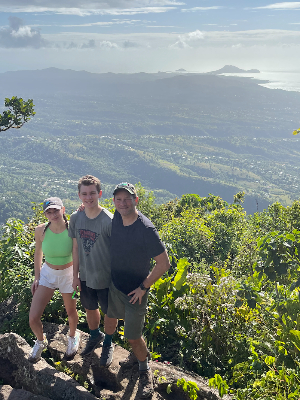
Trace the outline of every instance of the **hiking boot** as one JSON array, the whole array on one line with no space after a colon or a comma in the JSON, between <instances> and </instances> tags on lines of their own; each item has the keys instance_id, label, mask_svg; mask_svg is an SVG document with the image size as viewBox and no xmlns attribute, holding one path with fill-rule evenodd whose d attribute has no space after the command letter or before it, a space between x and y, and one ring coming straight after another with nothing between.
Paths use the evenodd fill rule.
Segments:
<instances>
[{"instance_id":1,"label":"hiking boot","mask_svg":"<svg viewBox=\"0 0 300 400\"><path fill-rule=\"evenodd\" d=\"M74 337L68 336L68 346L65 354L65 358L68 359L68 360L73 358L77 352L79 347L80 339L80 334L77 330Z\"/></svg>"},{"instance_id":2,"label":"hiking boot","mask_svg":"<svg viewBox=\"0 0 300 400\"><path fill-rule=\"evenodd\" d=\"M134 353L132 352L130 352L130 353L126 359L121 361L119 361L119 365L123 368L132 368L136 365L138 364L138 360ZM148 350L147 355L148 361L152 360L151 359L151 356L149 351Z\"/></svg>"},{"instance_id":3,"label":"hiking boot","mask_svg":"<svg viewBox=\"0 0 300 400\"><path fill-rule=\"evenodd\" d=\"M114 346L111 342L111 344L107 346L105 345L103 345L100 360L100 366L109 367L109 366L112 362L113 358Z\"/></svg>"},{"instance_id":4,"label":"hiking boot","mask_svg":"<svg viewBox=\"0 0 300 400\"><path fill-rule=\"evenodd\" d=\"M32 349L28 359L30 362L34 363L38 362L41 358L42 351L47 348L48 342L45 334L43 334L43 340L41 341L37 339Z\"/></svg>"},{"instance_id":5,"label":"hiking boot","mask_svg":"<svg viewBox=\"0 0 300 400\"><path fill-rule=\"evenodd\" d=\"M103 342L103 341L105 337L104 333L100 332L100 333L97 337L93 338L90 336L83 351L81 353L81 357L90 353L97 347L99 343Z\"/></svg>"},{"instance_id":6,"label":"hiking boot","mask_svg":"<svg viewBox=\"0 0 300 400\"><path fill-rule=\"evenodd\" d=\"M139 385L140 397L143 398L147 398L152 396L154 390L153 385L153 375L151 369L149 368L148 370L144 371L140 371L139 381Z\"/></svg>"}]
</instances>

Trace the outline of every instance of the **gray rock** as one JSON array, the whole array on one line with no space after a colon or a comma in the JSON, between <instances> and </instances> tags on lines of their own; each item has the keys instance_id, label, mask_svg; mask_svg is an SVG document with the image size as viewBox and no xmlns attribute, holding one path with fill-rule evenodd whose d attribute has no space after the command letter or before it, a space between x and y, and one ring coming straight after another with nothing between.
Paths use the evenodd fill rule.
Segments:
<instances>
[{"instance_id":1,"label":"gray rock","mask_svg":"<svg viewBox=\"0 0 300 400\"><path fill-rule=\"evenodd\" d=\"M53 358L61 361L62 364L66 366L81 377L83 381L87 381L97 397L104 398L107 400L136 400L139 398L138 387L139 374L137 365L130 369L124 369L119 366L119 361L124 360L130 353L120 346L115 346L113 361L109 368L99 367L99 361L102 349L100 345L90 355L83 357L80 356L80 352L84 347L89 334L81 332L81 341L79 351L72 360L68 361L64 360L64 354L67 344L67 339L68 327L61 325L49 324L45 323L44 327L49 343L48 348ZM199 388L198 393L198 400L219 400L220 398L216 390L209 388L207 381L195 374L189 374L184 371L167 364L158 362L151 361L150 364L155 377L155 392L151 400L173 399L171 400L190 400L189 396L181 388L177 386L177 380L183 378L187 381L195 382ZM223 400L230 400L231 396L223 396ZM168 386L172 391L168 396L167 391Z\"/></svg>"},{"instance_id":2,"label":"gray rock","mask_svg":"<svg viewBox=\"0 0 300 400\"><path fill-rule=\"evenodd\" d=\"M64 355L67 345L68 326L45 323L44 329L49 342L48 349L52 357L60 367L62 371L66 369L76 375L76 379L83 383L88 384L94 395L89 392L68 375L55 369L42 358L37 364L31 364L27 359L31 349L24 339L13 333L0 335L0 379L6 384L0 388L0 400L7 399L12 400L16 399L37 400L47 399L60 400L90 400L98 398L108 400L136 400L140 398L138 390L139 374L138 365L128 369L121 368L118 363L129 355L128 351L119 346L115 346L113 361L109 368L99 367L99 360L102 350L101 346L87 356L81 358L80 351L84 348L88 335L82 332L79 353L71 360L65 360ZM209 388L206 381L197 375L189 374L168 364L150 361L150 365L154 374L154 381L155 391L151 400L189 400L189 395L176 385L179 378L196 383L198 387L198 400L220 400L216 390ZM224 396L222 400L230 400L231 396ZM166 392L171 388L171 394ZM10 385L13 389L5 385Z\"/></svg>"},{"instance_id":3,"label":"gray rock","mask_svg":"<svg viewBox=\"0 0 300 400\"><path fill-rule=\"evenodd\" d=\"M29 392L22 389L15 389L8 385L2 385L4 386L0 386L0 400L50 400L49 397L39 396L41 395L35 395Z\"/></svg>"},{"instance_id":4,"label":"gray rock","mask_svg":"<svg viewBox=\"0 0 300 400\"><path fill-rule=\"evenodd\" d=\"M24 389L37 395L46 396L54 400L91 400L96 398L69 376L57 370L51 366L43 359L35 364L30 363L27 359L31 349L25 340L19 336L13 333L0 335L0 363L1 367L0 374L0 378L16 389Z\"/></svg>"}]
</instances>

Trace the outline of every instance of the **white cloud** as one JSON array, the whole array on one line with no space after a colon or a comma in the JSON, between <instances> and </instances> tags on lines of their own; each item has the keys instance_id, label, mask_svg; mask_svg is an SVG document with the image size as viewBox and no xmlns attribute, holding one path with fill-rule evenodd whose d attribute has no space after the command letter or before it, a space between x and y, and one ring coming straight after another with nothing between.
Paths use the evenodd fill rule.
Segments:
<instances>
[{"instance_id":1,"label":"white cloud","mask_svg":"<svg viewBox=\"0 0 300 400\"><path fill-rule=\"evenodd\" d=\"M202 31L197 30L196 31L190 32L184 35L184 39L189 41L192 40L196 40L203 39L204 37L204 33L200 32Z\"/></svg>"},{"instance_id":2,"label":"white cloud","mask_svg":"<svg viewBox=\"0 0 300 400\"><path fill-rule=\"evenodd\" d=\"M15 17L9 17L9 27L5 27L0 29L0 47L5 48L23 48L32 47L37 49L43 47L47 47L49 43L44 39L42 37L39 31L32 28L32 27L24 25L24 23L22 19Z\"/></svg>"},{"instance_id":3,"label":"white cloud","mask_svg":"<svg viewBox=\"0 0 300 400\"><path fill-rule=\"evenodd\" d=\"M299 45L300 41L300 31L272 29L257 30L242 31L232 32L205 32L205 44L207 45L218 46L223 43L224 46L235 46L238 42L239 47L262 46L266 47L269 46L278 46L276 47L295 45Z\"/></svg>"},{"instance_id":4,"label":"white cloud","mask_svg":"<svg viewBox=\"0 0 300 400\"><path fill-rule=\"evenodd\" d=\"M215 51L219 51L221 49L245 49L249 49L257 47L268 49L269 48L277 48L279 49L295 47L300 49L300 31L270 29L266 30L239 31L234 32L226 31L197 31L188 33L181 35L170 34L162 39L158 42L152 43L152 47L167 48L180 51L189 49L196 52L200 49L215 49Z\"/></svg>"},{"instance_id":5,"label":"white cloud","mask_svg":"<svg viewBox=\"0 0 300 400\"><path fill-rule=\"evenodd\" d=\"M128 40L126 40L125 42L124 40L123 47L123 48L127 49L131 48L135 48L140 47L140 44L139 43Z\"/></svg>"},{"instance_id":6,"label":"white cloud","mask_svg":"<svg viewBox=\"0 0 300 400\"><path fill-rule=\"evenodd\" d=\"M179 37L179 39L173 44L169 46L172 49L180 49L191 48L191 46L190 46L184 41Z\"/></svg>"},{"instance_id":7,"label":"white cloud","mask_svg":"<svg viewBox=\"0 0 300 400\"><path fill-rule=\"evenodd\" d=\"M118 48L118 44L108 40L106 40L98 41L98 43L93 39L91 39L85 42L79 41L64 42L60 44L57 44L56 48L60 49L77 50L87 50L85 49L93 50L97 48L102 49L114 49Z\"/></svg>"},{"instance_id":8,"label":"white cloud","mask_svg":"<svg viewBox=\"0 0 300 400\"><path fill-rule=\"evenodd\" d=\"M102 48L113 49L118 48L118 45L117 44L110 41L103 41L101 42L100 43L100 47Z\"/></svg>"},{"instance_id":9,"label":"white cloud","mask_svg":"<svg viewBox=\"0 0 300 400\"><path fill-rule=\"evenodd\" d=\"M68 43L70 44L65 44L64 47L68 49L77 49L78 47L78 45L72 41L73 42Z\"/></svg>"},{"instance_id":10,"label":"white cloud","mask_svg":"<svg viewBox=\"0 0 300 400\"><path fill-rule=\"evenodd\" d=\"M90 40L86 43L83 43L81 47L83 49L94 49L96 47L95 40Z\"/></svg>"},{"instance_id":11,"label":"white cloud","mask_svg":"<svg viewBox=\"0 0 300 400\"><path fill-rule=\"evenodd\" d=\"M168 49L188 49L195 50L201 48L228 48L249 48L255 46L275 46L279 47L288 46L300 46L300 31L296 30L280 30L272 29L262 30L237 31L233 32L229 31L203 31L197 30L183 34L164 32L158 32L114 33L76 32L64 32L43 35L48 42L62 48L74 41L78 49L82 49L82 44L94 40L97 48L105 46L98 44L103 41L112 43L112 45L107 44L106 47L115 48L122 50L131 48L148 49L161 49L162 51Z\"/></svg>"},{"instance_id":12,"label":"white cloud","mask_svg":"<svg viewBox=\"0 0 300 400\"><path fill-rule=\"evenodd\" d=\"M181 35L179 35L178 39L175 43L170 46L170 48L185 48L192 47L186 42L198 41L203 39L205 35L204 34L204 33L198 30L191 32Z\"/></svg>"},{"instance_id":13,"label":"white cloud","mask_svg":"<svg viewBox=\"0 0 300 400\"><path fill-rule=\"evenodd\" d=\"M242 46L239 42L238 44L232 45L232 48L241 48Z\"/></svg>"},{"instance_id":14,"label":"white cloud","mask_svg":"<svg viewBox=\"0 0 300 400\"><path fill-rule=\"evenodd\" d=\"M187 9L181 9L182 12L191 12L201 11L216 10L225 8L222 6L211 6L209 7L195 7Z\"/></svg>"},{"instance_id":15,"label":"white cloud","mask_svg":"<svg viewBox=\"0 0 300 400\"><path fill-rule=\"evenodd\" d=\"M186 4L185 3L173 0L101 0L103 1L92 0L84 2L80 0L43 0L42 5L40 0L1 0L0 8L0 12L15 13L42 13L83 16L96 15L130 15L139 14L160 13L164 13L177 8L177 6Z\"/></svg>"},{"instance_id":16,"label":"white cloud","mask_svg":"<svg viewBox=\"0 0 300 400\"><path fill-rule=\"evenodd\" d=\"M280 3L274 3L266 6L254 7L254 9L265 9L284 10L300 10L300 2L282 2Z\"/></svg>"},{"instance_id":17,"label":"white cloud","mask_svg":"<svg viewBox=\"0 0 300 400\"><path fill-rule=\"evenodd\" d=\"M114 21L104 22L98 22L92 23L78 24L60 25L55 25L58 26L67 28L72 27L85 27L100 26L104 26L104 27L113 25L117 25L121 24L122 25L127 24L132 25L136 23L137 22L141 22L141 20L112 20Z\"/></svg>"},{"instance_id":18,"label":"white cloud","mask_svg":"<svg viewBox=\"0 0 300 400\"><path fill-rule=\"evenodd\" d=\"M161 26L157 25L146 25L147 28L176 28L176 26L166 25L159 25Z\"/></svg>"},{"instance_id":19,"label":"white cloud","mask_svg":"<svg viewBox=\"0 0 300 400\"><path fill-rule=\"evenodd\" d=\"M85 0L87 1L79 0L1 0L1 7L27 7L27 8L34 7L37 9L42 8L41 3L43 4L43 7L56 8L78 8L97 9L120 8L140 7L149 6L157 6L180 5L184 5L185 2L173 0L105 0Z\"/></svg>"},{"instance_id":20,"label":"white cloud","mask_svg":"<svg viewBox=\"0 0 300 400\"><path fill-rule=\"evenodd\" d=\"M11 32L11 36L17 38L22 37L26 37L30 38L34 37L37 33L37 31L32 30L32 28L28 26L21 26L16 30L12 30Z\"/></svg>"}]
</instances>

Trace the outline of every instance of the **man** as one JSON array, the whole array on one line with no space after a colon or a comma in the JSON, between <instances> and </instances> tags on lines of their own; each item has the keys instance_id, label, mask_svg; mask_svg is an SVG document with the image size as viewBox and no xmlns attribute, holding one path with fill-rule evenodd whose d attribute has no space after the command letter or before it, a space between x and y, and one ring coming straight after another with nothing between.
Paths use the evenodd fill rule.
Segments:
<instances>
[{"instance_id":1,"label":"man","mask_svg":"<svg viewBox=\"0 0 300 400\"><path fill-rule=\"evenodd\" d=\"M111 243L111 267L112 281L109 292L108 316L112 318L123 318L125 323L124 334L128 340L138 361L140 374L139 389L143 398L151 396L153 392L153 378L151 370L148 364L148 351L142 333L147 305L148 292L151 286L169 269L170 265L167 253L154 226L149 219L136 209L138 199L134 186L129 183L119 183L113 192L115 208L116 208L112 224ZM150 273L150 261L153 257L156 264Z\"/></svg>"},{"instance_id":2,"label":"man","mask_svg":"<svg viewBox=\"0 0 300 400\"><path fill-rule=\"evenodd\" d=\"M115 330L117 323L117 319L111 319L106 316L108 303L108 290L111 278L110 265L110 241L112 221L113 216L110 212L99 205L98 201L102 194L100 180L92 175L87 175L79 179L78 186L78 194L84 206L84 211L80 212L76 211L71 215L69 229L69 235L73 240L73 288L80 291L80 296L81 302L86 312L87 320L90 331L90 335L85 348L81 354L86 355L92 352L100 342L104 341L100 361L100 365L108 367L112 361L114 347L112 343L112 336ZM104 321L105 331L105 335L99 329L100 320L99 303L105 315Z\"/></svg>"}]
</instances>

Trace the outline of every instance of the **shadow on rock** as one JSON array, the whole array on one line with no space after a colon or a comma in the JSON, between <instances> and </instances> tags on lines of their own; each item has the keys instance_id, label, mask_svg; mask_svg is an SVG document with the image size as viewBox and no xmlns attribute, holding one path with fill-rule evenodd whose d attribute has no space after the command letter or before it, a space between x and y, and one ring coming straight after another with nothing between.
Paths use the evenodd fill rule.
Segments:
<instances>
[{"instance_id":1,"label":"shadow on rock","mask_svg":"<svg viewBox=\"0 0 300 400\"><path fill-rule=\"evenodd\" d=\"M46 323L44 329L49 342L48 350L55 362L60 362L61 366L71 373L76 379L90 388L92 394L70 376L58 371L46 362L43 358L35 364L31 364L27 359L31 349L24 339L13 333L0 335L0 379L15 389L24 389L33 394L55 400L90 400L98 398L109 400L140 400L140 395L138 387L139 379L138 365L136 364L131 368L121 368L119 362L128 356L130 352L119 346L115 346L113 361L108 368L102 367L99 364L102 348L98 347L89 355L81 357L80 353L85 346L88 335L82 331L79 351L72 360L65 360L64 356L67 346L68 326ZM198 389L198 400L220 400L216 391L209 388L206 381L199 376L193 375L167 364L149 361L154 375L154 392L151 400L189 400L188 394L177 386L177 381L183 378L187 381L196 382ZM222 400L230 400L231 396L224 396ZM0 390L0 400L5 399ZM34 399L36 397L28 397L28 400ZM10 396L8 400L14 400Z\"/></svg>"}]
</instances>

